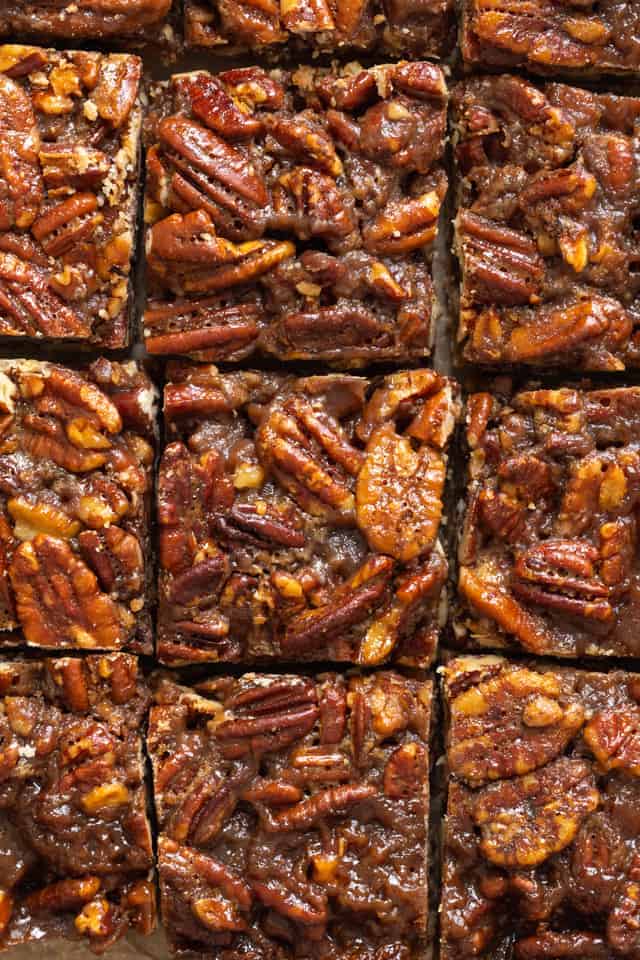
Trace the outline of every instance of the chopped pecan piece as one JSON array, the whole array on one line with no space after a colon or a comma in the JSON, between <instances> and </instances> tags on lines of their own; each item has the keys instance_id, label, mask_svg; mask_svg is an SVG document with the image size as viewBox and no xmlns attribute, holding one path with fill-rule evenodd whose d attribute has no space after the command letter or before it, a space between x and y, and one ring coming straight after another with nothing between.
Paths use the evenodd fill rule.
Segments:
<instances>
[{"instance_id":1,"label":"chopped pecan piece","mask_svg":"<svg viewBox=\"0 0 640 960\"><path fill-rule=\"evenodd\" d=\"M393 798L411 796L422 791L424 783L428 774L426 752L420 744L413 742L398 748L392 755L385 766L384 777L384 792L386 796Z\"/></svg>"},{"instance_id":2,"label":"chopped pecan piece","mask_svg":"<svg viewBox=\"0 0 640 960\"><path fill-rule=\"evenodd\" d=\"M36 646L77 646L85 648L117 648L123 645L126 636L132 625L122 616L113 600L99 589L95 577L82 561L73 556L71 549L63 542L39 533L33 541L23 544L16 550L10 569L11 582L15 593L17 614L23 629L27 643Z\"/></svg>"}]
</instances>

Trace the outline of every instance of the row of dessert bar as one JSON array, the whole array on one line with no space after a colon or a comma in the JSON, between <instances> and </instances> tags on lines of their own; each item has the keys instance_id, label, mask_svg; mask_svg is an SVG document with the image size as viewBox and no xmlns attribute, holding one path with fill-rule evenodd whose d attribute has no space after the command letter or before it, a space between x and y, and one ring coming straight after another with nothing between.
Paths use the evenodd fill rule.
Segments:
<instances>
[{"instance_id":1,"label":"row of dessert bar","mask_svg":"<svg viewBox=\"0 0 640 960\"><path fill-rule=\"evenodd\" d=\"M111 0L85 0L81 3L43 0L4 0L0 15L0 36L25 35L48 41L90 40L104 43L161 44L172 54L180 47L182 34L189 50L208 48L218 53L259 53L276 58L312 52L339 55L378 50L394 55L445 56L451 53L455 43L454 0L439 0L418 4L402 0L271 0L146 0L115 3ZM485 66L525 66L542 72L617 73L640 76L640 6L636 0L603 0L597 3L561 0L514 0L498 6L491 0L463 0L461 6L460 45L465 62Z\"/></svg>"},{"instance_id":2,"label":"row of dessert bar","mask_svg":"<svg viewBox=\"0 0 640 960\"><path fill-rule=\"evenodd\" d=\"M173 956L227 960L426 960L437 937L430 909L438 886L429 841L444 842L440 931L442 960L615 960L636 958L640 949L640 674L586 671L486 656L451 658L442 670L447 722L445 767L448 775L448 815L429 838L429 772L440 754L429 733L436 696L432 682L388 671L359 674L217 676L188 685L160 673L145 681L136 658L125 653L0 663L0 948L47 937L81 939L100 954L131 928L148 935L156 925L155 865L159 873L162 917ZM154 860L144 769L144 748L151 759L157 828L157 865Z\"/></svg>"},{"instance_id":3,"label":"row of dessert bar","mask_svg":"<svg viewBox=\"0 0 640 960\"><path fill-rule=\"evenodd\" d=\"M254 355L356 366L377 360L412 361L429 355L438 318L447 310L434 291L432 259L447 182L443 160L447 131L448 92L441 68L420 60L380 66L266 72L258 67L180 74L148 89L145 217L147 302L142 326L148 352L209 361L238 361ZM483 365L527 364L613 371L640 364L640 175L638 170L640 99L503 76L471 78L454 86L452 97L457 202L455 245L461 264L459 344L464 359ZM0 109L4 133L0 142L0 336L117 348L128 345L133 311L131 264L135 249L137 196L141 181L137 155L143 116L140 100L141 60L129 55L48 51L36 47L0 46Z\"/></svg>"},{"instance_id":4,"label":"row of dessert bar","mask_svg":"<svg viewBox=\"0 0 640 960\"><path fill-rule=\"evenodd\" d=\"M456 382L429 369L406 370L373 379L345 374L304 376L256 371L219 372L214 366L173 362L164 392L165 442L158 473L159 603L156 650L162 663L326 661L375 665L388 661L422 668L432 663L447 616L445 600L448 563L440 538L447 490L463 485L463 469L456 462L447 488L447 444L463 410ZM543 389L537 385L516 389L503 379L465 402L469 456L465 516L459 536L458 590L448 623L459 648L514 648L542 655L639 655L640 588L637 527L640 496L640 387ZM28 360L0 362L0 599L4 645L62 649L154 651L150 616L153 568L150 544L155 428L153 386L136 364L102 359L82 371ZM459 514L453 507L447 520L452 527Z\"/></svg>"}]
</instances>

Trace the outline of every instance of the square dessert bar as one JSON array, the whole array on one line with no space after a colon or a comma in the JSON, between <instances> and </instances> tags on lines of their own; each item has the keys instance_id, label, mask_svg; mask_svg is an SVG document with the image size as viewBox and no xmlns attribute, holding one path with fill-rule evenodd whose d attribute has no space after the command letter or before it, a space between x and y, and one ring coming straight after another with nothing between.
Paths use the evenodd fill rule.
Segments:
<instances>
[{"instance_id":1,"label":"square dessert bar","mask_svg":"<svg viewBox=\"0 0 640 960\"><path fill-rule=\"evenodd\" d=\"M461 45L463 58L469 63L485 67L523 67L541 73L574 73L582 75L623 74L636 78L640 77L640 4L635 0L599 0L595 3L578 0L511 0L507 3L497 3L493 0L463 0Z\"/></svg>"},{"instance_id":2,"label":"square dessert bar","mask_svg":"<svg viewBox=\"0 0 640 960\"><path fill-rule=\"evenodd\" d=\"M134 362L116 363L102 358L83 371L27 360L0 360L0 630L20 627L28 646L43 647L152 651L148 595L149 519L155 437L153 415L155 392L149 380ZM21 641L13 634L4 640L11 645Z\"/></svg>"},{"instance_id":3,"label":"square dessert bar","mask_svg":"<svg viewBox=\"0 0 640 960\"><path fill-rule=\"evenodd\" d=\"M148 304L144 319L147 350L155 354L185 354L200 360L239 360L257 350L284 359L324 359L345 366L386 359L418 358L430 353L436 304L430 265L439 212L447 186L441 158L446 124L446 93L443 72L433 64L417 61L362 70L353 66L340 72L302 68L292 75L280 71L269 74L258 68L235 69L213 76L205 71L178 75L154 88L147 125L147 192L146 196Z\"/></svg>"},{"instance_id":4,"label":"square dessert bar","mask_svg":"<svg viewBox=\"0 0 640 960\"><path fill-rule=\"evenodd\" d=\"M432 683L381 671L364 677L328 674L317 677L255 675L209 680L190 690L165 677L158 681L149 722L148 745L154 770L155 800L160 833L158 848L162 914L173 951L177 956L293 960L298 957L340 960L423 960L427 957L429 750Z\"/></svg>"},{"instance_id":5,"label":"square dessert bar","mask_svg":"<svg viewBox=\"0 0 640 960\"><path fill-rule=\"evenodd\" d=\"M212 47L219 53L261 53L268 56L285 56L293 51L300 55L311 52L343 55L348 52L381 50L394 55L419 57L447 55L454 43L453 0L433 0L417 3L401 0L322 0L306 3L301 0L285 0L266 2L253 0L185 0L185 33L188 47Z\"/></svg>"},{"instance_id":6,"label":"square dessert bar","mask_svg":"<svg viewBox=\"0 0 640 960\"><path fill-rule=\"evenodd\" d=\"M430 370L403 371L375 381L346 375L296 377L260 372L219 373L214 366L171 366L165 392L166 447L161 461L158 482L160 541L160 602L158 622L158 653L164 664L222 660L248 662L274 657L284 660L328 660L376 664L389 659L413 665L427 665L434 656L442 616L441 595L448 565L438 539L447 459L445 449L458 414L457 384Z\"/></svg>"},{"instance_id":7,"label":"square dessert bar","mask_svg":"<svg viewBox=\"0 0 640 960\"><path fill-rule=\"evenodd\" d=\"M68 657L38 661L0 661L0 927L0 949L49 937L82 940L99 954L132 927L145 934L155 927L155 890L152 879L153 855L147 805L140 727L150 699L135 658L121 653L77 659Z\"/></svg>"},{"instance_id":8,"label":"square dessert bar","mask_svg":"<svg viewBox=\"0 0 640 960\"><path fill-rule=\"evenodd\" d=\"M42 41L76 42L86 40L108 43L136 45L147 42L164 46L175 46L172 12L177 12L173 0L93 0L78 2L71 0L3 0L0 12L0 37L12 35L34 37Z\"/></svg>"},{"instance_id":9,"label":"square dessert bar","mask_svg":"<svg viewBox=\"0 0 640 960\"><path fill-rule=\"evenodd\" d=\"M0 44L0 336L71 341L106 348L126 347L129 337L131 259L135 245L141 117L139 90L142 63L137 56L75 51L64 52L25 46Z\"/></svg>"},{"instance_id":10,"label":"square dessert bar","mask_svg":"<svg viewBox=\"0 0 640 960\"><path fill-rule=\"evenodd\" d=\"M637 520L640 491L640 387L608 389L571 388L511 390L508 382L499 384L494 394L480 393L468 397L467 436L470 452L466 516L459 549L459 604L454 627L459 642L466 646L503 647L512 645L539 655L639 655L640 641L637 625L640 614L640 573Z\"/></svg>"},{"instance_id":11,"label":"square dessert bar","mask_svg":"<svg viewBox=\"0 0 640 960\"><path fill-rule=\"evenodd\" d=\"M640 148L640 99L592 92L550 82L540 88L520 78L505 75L470 79L457 86L452 96L457 137L456 154L460 181L455 243L461 266L460 339L465 360L491 365L526 364L609 371L640 365L640 172L637 165Z\"/></svg>"},{"instance_id":12,"label":"square dessert bar","mask_svg":"<svg viewBox=\"0 0 640 960\"><path fill-rule=\"evenodd\" d=\"M462 657L444 667L444 689L448 711L447 750L449 789L445 829L441 919L441 960L512 958L516 960L613 960L636 957L640 948L640 706L640 675L621 672L599 673L505 661L496 657Z\"/></svg>"}]
</instances>

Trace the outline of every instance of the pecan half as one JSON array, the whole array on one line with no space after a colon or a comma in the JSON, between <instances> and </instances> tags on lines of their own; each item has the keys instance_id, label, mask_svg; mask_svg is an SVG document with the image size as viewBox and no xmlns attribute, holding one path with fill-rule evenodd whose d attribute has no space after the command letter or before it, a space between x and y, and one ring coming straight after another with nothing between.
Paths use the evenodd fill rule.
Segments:
<instances>
[{"instance_id":1,"label":"pecan half","mask_svg":"<svg viewBox=\"0 0 640 960\"><path fill-rule=\"evenodd\" d=\"M283 650L290 652L305 651L319 647L326 643L330 636L337 630L347 630L361 623L369 617L372 610L383 603L387 595L389 581L393 572L393 562L389 557L373 556L349 580L334 591L329 602L314 609L304 611L291 619L288 624L286 632L282 639Z\"/></svg>"},{"instance_id":2,"label":"pecan half","mask_svg":"<svg viewBox=\"0 0 640 960\"><path fill-rule=\"evenodd\" d=\"M27 904L32 911L65 911L78 907L91 900L101 887L101 880L93 875L83 878L62 880L44 887L27 897Z\"/></svg>"},{"instance_id":3,"label":"pecan half","mask_svg":"<svg viewBox=\"0 0 640 960\"><path fill-rule=\"evenodd\" d=\"M6 317L0 323L5 332L56 337L88 337L91 332L90 322L82 317L53 292L41 269L11 254L0 251L0 307Z\"/></svg>"},{"instance_id":4,"label":"pecan half","mask_svg":"<svg viewBox=\"0 0 640 960\"><path fill-rule=\"evenodd\" d=\"M476 795L473 810L473 820L481 829L480 849L487 859L499 866L508 867L533 867L544 862L549 856L562 850L572 842L584 818L598 807L600 796L588 764L583 761L559 758L535 773L493 784L482 789Z\"/></svg>"},{"instance_id":5,"label":"pecan half","mask_svg":"<svg viewBox=\"0 0 640 960\"><path fill-rule=\"evenodd\" d=\"M295 118L283 117L276 117L270 120L268 126L269 132L286 151L305 163L313 166L317 166L335 178L342 173L342 164L336 152L332 138L318 125L311 120L299 115Z\"/></svg>"},{"instance_id":6,"label":"pecan half","mask_svg":"<svg viewBox=\"0 0 640 960\"><path fill-rule=\"evenodd\" d=\"M290 879L280 881L272 878L265 882L252 879L252 889L263 904L274 909L283 916L299 923L321 927L326 923L327 917L326 896L314 897L308 889L303 891L295 889L298 885Z\"/></svg>"},{"instance_id":7,"label":"pecan half","mask_svg":"<svg viewBox=\"0 0 640 960\"><path fill-rule=\"evenodd\" d=\"M583 735L585 741L604 770L623 769L636 776L640 775L640 709L634 706L598 711L589 721L584 728Z\"/></svg>"},{"instance_id":8,"label":"pecan half","mask_svg":"<svg viewBox=\"0 0 640 960\"><path fill-rule=\"evenodd\" d=\"M177 890L188 889L191 895L197 889L196 895L189 897L192 913L198 922L208 929L220 932L246 928L246 921L242 918L252 905L252 891L241 878L227 866L215 858L186 845L182 845L164 836L159 837L159 857L163 882Z\"/></svg>"},{"instance_id":9,"label":"pecan half","mask_svg":"<svg viewBox=\"0 0 640 960\"><path fill-rule=\"evenodd\" d=\"M560 755L584 723L584 709L580 701L563 688L561 681L554 674L537 672L504 664L497 675L469 688L450 700L450 742L448 760L451 771L474 787L489 781L524 774L543 766ZM509 751L504 750L505 740L512 744Z\"/></svg>"},{"instance_id":10,"label":"pecan half","mask_svg":"<svg viewBox=\"0 0 640 960\"><path fill-rule=\"evenodd\" d=\"M77 245L91 240L97 228L103 221L103 215L98 210L98 200L92 192L76 193L52 207L35 220L31 228L32 233L47 255L57 257L61 256Z\"/></svg>"},{"instance_id":11,"label":"pecan half","mask_svg":"<svg viewBox=\"0 0 640 960\"><path fill-rule=\"evenodd\" d=\"M415 199L392 201L388 205L364 231L365 247L373 253L385 255L393 255L405 253L429 244L435 239L437 224L442 198L440 191L433 190L421 195Z\"/></svg>"},{"instance_id":12,"label":"pecan half","mask_svg":"<svg viewBox=\"0 0 640 960\"><path fill-rule=\"evenodd\" d=\"M428 369L397 372L386 377L384 383L374 391L364 407L363 414L357 427L358 436L364 441L368 441L374 428L385 425L389 420L400 418L409 420L410 424L406 432L409 436L414 436L418 439L436 442L436 436L424 432L428 419L425 408L430 411L436 409L442 397L442 389L446 390L446 385L438 374ZM449 417L446 424L448 431L441 439L446 440L454 425L453 420ZM419 433L413 428L419 424L422 428ZM442 425L436 417L438 427Z\"/></svg>"},{"instance_id":13,"label":"pecan half","mask_svg":"<svg viewBox=\"0 0 640 960\"><path fill-rule=\"evenodd\" d=\"M37 215L44 196L42 178L38 161L38 151L40 144L40 135L36 122L31 101L26 91L17 82L0 72L0 169L2 169L4 189L0 195L0 230L9 230L13 227L24 229L30 227Z\"/></svg>"},{"instance_id":14,"label":"pecan half","mask_svg":"<svg viewBox=\"0 0 640 960\"><path fill-rule=\"evenodd\" d=\"M264 216L260 211L264 210L269 198L264 180L242 151L229 145L210 130L189 119L174 116L162 120L158 127L158 137L169 159L176 169L171 185L172 191L192 210L202 209L210 214L214 222L231 236L235 236L231 218L238 218L247 228L253 225L259 234Z\"/></svg>"},{"instance_id":15,"label":"pecan half","mask_svg":"<svg viewBox=\"0 0 640 960\"><path fill-rule=\"evenodd\" d=\"M249 685L227 700L225 706L235 714L232 719L225 720L216 727L215 736L220 741L223 754L229 758L241 757L250 754L256 755L267 751L280 749L301 737L312 728L318 716L315 689L308 683L272 677L267 684Z\"/></svg>"},{"instance_id":16,"label":"pecan half","mask_svg":"<svg viewBox=\"0 0 640 960\"><path fill-rule=\"evenodd\" d=\"M37 646L59 646L66 640L68 645L86 648L118 648L124 644L133 624L132 615L99 589L95 575L72 551L66 542L40 533L33 540L25 542L15 551L10 568L10 577L15 594L17 615L28 643Z\"/></svg>"},{"instance_id":17,"label":"pecan half","mask_svg":"<svg viewBox=\"0 0 640 960\"><path fill-rule=\"evenodd\" d=\"M459 581L459 589L478 613L493 620L508 634L513 634L526 649L540 653L553 648L553 635L543 620L530 612L523 606L505 589L500 585L492 570L483 571L485 576L479 575L470 568L464 566L460 568Z\"/></svg>"},{"instance_id":18,"label":"pecan half","mask_svg":"<svg viewBox=\"0 0 640 960\"><path fill-rule=\"evenodd\" d=\"M624 872L627 860L627 853L622 834L617 825L605 812L600 811L591 815L584 822L571 848L571 876L572 880L571 899L580 911L586 914L608 912Z\"/></svg>"},{"instance_id":19,"label":"pecan half","mask_svg":"<svg viewBox=\"0 0 640 960\"><path fill-rule=\"evenodd\" d=\"M280 175L277 185L284 189L274 192L274 227L282 229L288 221L298 237L303 240L316 236L325 237L329 248L338 250L354 245L357 227L356 217L349 198L344 191L339 189L334 180L328 175L308 167L299 166ZM289 205L293 201L295 215L289 213Z\"/></svg>"},{"instance_id":20,"label":"pecan half","mask_svg":"<svg viewBox=\"0 0 640 960\"><path fill-rule=\"evenodd\" d=\"M589 365L591 369L619 369L620 362L610 355L609 349L614 348L628 338L632 325L630 315L615 299L595 296L562 307L542 310L536 314L535 321L514 327L504 350L503 358L509 362L528 362L578 348L588 349L591 342L603 341L607 349L600 360L595 352Z\"/></svg>"},{"instance_id":21,"label":"pecan half","mask_svg":"<svg viewBox=\"0 0 640 960\"><path fill-rule=\"evenodd\" d=\"M142 62L138 57L122 54L112 54L101 57L95 85L90 98L95 105L99 116L112 128L117 128L123 125L129 116L136 102L142 71ZM157 6L166 5L166 0L147 0L157 16Z\"/></svg>"},{"instance_id":22,"label":"pecan half","mask_svg":"<svg viewBox=\"0 0 640 960\"><path fill-rule=\"evenodd\" d=\"M339 786L314 795L283 811L275 814L265 811L265 825L268 831L275 832L306 829L312 826L320 819L328 815L340 813L364 801L377 794L377 789L374 785L353 783Z\"/></svg>"},{"instance_id":23,"label":"pecan half","mask_svg":"<svg viewBox=\"0 0 640 960\"><path fill-rule=\"evenodd\" d=\"M255 136L261 132L263 126L261 118L257 115L242 109L227 91L229 84L227 75L216 77L204 72L199 72L180 78L180 86L188 95L193 113L211 129L225 138L232 140L244 140ZM250 102L247 98L243 98L243 106ZM247 77L245 84L250 82Z\"/></svg>"},{"instance_id":24,"label":"pecan half","mask_svg":"<svg viewBox=\"0 0 640 960\"><path fill-rule=\"evenodd\" d=\"M263 464L293 496L304 510L320 516L334 516L343 522L351 522L355 505L351 479L359 468L363 454L350 444L340 423L325 410L320 403L313 404L301 396L294 396L281 405L275 404L256 433L256 448Z\"/></svg>"},{"instance_id":25,"label":"pecan half","mask_svg":"<svg viewBox=\"0 0 640 960\"><path fill-rule=\"evenodd\" d=\"M112 162L108 154L95 147L71 143L47 143L40 146L39 157L44 181L50 195L69 193L96 188L103 182L111 170Z\"/></svg>"},{"instance_id":26,"label":"pecan half","mask_svg":"<svg viewBox=\"0 0 640 960\"><path fill-rule=\"evenodd\" d=\"M367 443L365 461L359 474L356 489L356 517L358 525L365 535L372 550L388 554L401 561L407 562L427 552L432 548L440 524L445 473L445 464L441 455L426 445L415 451L408 437L400 436L393 425L384 425L375 429Z\"/></svg>"},{"instance_id":27,"label":"pecan half","mask_svg":"<svg viewBox=\"0 0 640 960\"><path fill-rule=\"evenodd\" d=\"M216 297L177 302L173 304L151 303L144 314L145 346L149 353L158 355L188 353L201 360L218 358L239 359L249 350L260 333L261 310L253 304L242 304L230 307L220 307ZM178 329L173 330L174 323Z\"/></svg>"},{"instance_id":28,"label":"pecan half","mask_svg":"<svg viewBox=\"0 0 640 960\"><path fill-rule=\"evenodd\" d=\"M469 211L462 211L458 217L457 228L460 243L462 248L465 294L481 303L513 305L534 302L539 292L544 273L544 262L538 251L535 243L525 234L503 226Z\"/></svg>"},{"instance_id":29,"label":"pecan half","mask_svg":"<svg viewBox=\"0 0 640 960\"><path fill-rule=\"evenodd\" d=\"M172 274L178 274L174 281L180 282L180 277L209 266L232 262L240 256L238 249L233 243L216 235L215 228L209 214L202 210L196 210L184 215L174 214L161 220L153 225L147 236L147 256L150 267L167 281L172 281Z\"/></svg>"},{"instance_id":30,"label":"pecan half","mask_svg":"<svg viewBox=\"0 0 640 960\"><path fill-rule=\"evenodd\" d=\"M569 615L605 622L612 620L614 611L608 598L610 591L597 574L595 564L599 557L598 549L586 541L557 539L533 546L516 556L511 587L515 594L527 602Z\"/></svg>"}]
</instances>

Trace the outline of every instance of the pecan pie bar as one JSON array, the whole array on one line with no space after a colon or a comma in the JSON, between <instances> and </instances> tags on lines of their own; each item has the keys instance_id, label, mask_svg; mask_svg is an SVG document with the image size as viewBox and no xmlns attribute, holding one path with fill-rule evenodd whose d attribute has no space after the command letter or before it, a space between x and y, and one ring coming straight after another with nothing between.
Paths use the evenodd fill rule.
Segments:
<instances>
[{"instance_id":1,"label":"pecan pie bar","mask_svg":"<svg viewBox=\"0 0 640 960\"><path fill-rule=\"evenodd\" d=\"M158 483L160 539L160 599L158 638L159 658L166 663L224 660L253 661L271 657L287 660L329 660L375 664L391 659L414 665L427 665L434 655L442 611L439 602L448 567L438 539L446 465L446 445L458 413L457 387L454 382L428 369L399 372L378 381L338 374L300 378L260 372L219 373L214 366L172 365L164 393L168 444L162 458Z\"/></svg>"},{"instance_id":2,"label":"pecan pie bar","mask_svg":"<svg viewBox=\"0 0 640 960\"><path fill-rule=\"evenodd\" d=\"M485 67L524 67L540 73L621 74L640 76L640 4L635 0L586 0L475 0L462 0L462 55L467 62Z\"/></svg>"},{"instance_id":3,"label":"pecan pie bar","mask_svg":"<svg viewBox=\"0 0 640 960\"><path fill-rule=\"evenodd\" d=\"M575 655L639 655L640 581L637 518L640 495L640 387L594 389L582 388L542 389L535 386L512 393L508 383L496 384L496 394L476 393L468 399L467 435L470 452L467 512L459 550L459 582L460 604L454 627L459 641L469 646L501 647L515 645L536 654Z\"/></svg>"},{"instance_id":4,"label":"pecan pie bar","mask_svg":"<svg viewBox=\"0 0 640 960\"><path fill-rule=\"evenodd\" d=\"M431 63L417 62L338 72L302 68L292 75L252 68L230 70L214 76L204 71L178 75L154 88L147 132L147 273L150 297L144 319L147 350L154 354L184 354L200 360L239 360L257 350L284 359L323 359L345 366L386 359L421 358L430 352L436 302L429 264L447 179L441 163L446 121L446 91L442 70Z\"/></svg>"},{"instance_id":5,"label":"pecan pie bar","mask_svg":"<svg viewBox=\"0 0 640 960\"><path fill-rule=\"evenodd\" d=\"M148 42L168 48L175 47L176 43L171 13L177 5L171 0L3 0L0 12L0 37L14 35L34 37L46 41L76 42L85 40L132 45Z\"/></svg>"},{"instance_id":6,"label":"pecan pie bar","mask_svg":"<svg viewBox=\"0 0 640 960\"><path fill-rule=\"evenodd\" d=\"M323 52L342 55L350 51L368 51L380 49L399 56L438 56L446 54L453 44L453 0L355 0L315 0L311 3L300 0L269 0L185 0L185 31L187 44L192 47L213 47L221 53L254 52L275 56Z\"/></svg>"},{"instance_id":7,"label":"pecan pie bar","mask_svg":"<svg viewBox=\"0 0 640 960\"><path fill-rule=\"evenodd\" d=\"M28 646L39 647L152 650L147 594L150 498L154 449L153 386L134 362L118 363L102 359L79 371L48 363L23 360L0 360L0 629L20 627ZM15 635L10 634L7 643L16 644Z\"/></svg>"},{"instance_id":8,"label":"pecan pie bar","mask_svg":"<svg viewBox=\"0 0 640 960\"><path fill-rule=\"evenodd\" d=\"M162 912L174 953L184 957L206 956L213 960L323 958L334 960L423 960L426 956L428 904L427 891L428 744L432 683L381 671L364 677L256 675L209 680L189 690L164 677L157 685L149 723L148 744L154 768L155 799L159 825L159 864Z\"/></svg>"},{"instance_id":9,"label":"pecan pie bar","mask_svg":"<svg viewBox=\"0 0 640 960\"><path fill-rule=\"evenodd\" d=\"M82 939L99 954L132 927L145 934L155 927L155 892L152 880L153 856L144 781L144 765L139 728L150 699L135 658L122 653L76 659L68 657L39 661L0 661L0 943L0 949L44 937Z\"/></svg>"},{"instance_id":10,"label":"pecan pie bar","mask_svg":"<svg viewBox=\"0 0 640 960\"><path fill-rule=\"evenodd\" d=\"M461 263L460 334L464 358L475 363L504 366L517 363L610 371L640 365L640 170L640 100L549 83L540 88L518 77L504 76L471 79L457 86L452 96L457 137L456 154L460 180L455 246Z\"/></svg>"},{"instance_id":11,"label":"pecan pie bar","mask_svg":"<svg viewBox=\"0 0 640 960\"><path fill-rule=\"evenodd\" d=\"M54 50L14 45L0 45L0 337L40 338L113 348L126 346L129 336L131 258L135 242L141 112L139 97L141 62L137 56Z\"/></svg>"},{"instance_id":12,"label":"pecan pie bar","mask_svg":"<svg viewBox=\"0 0 640 960\"><path fill-rule=\"evenodd\" d=\"M464 657L450 662L443 672L448 714L447 749L449 791L445 833L441 920L442 960L498 960L617 960L640 955L640 675L621 672L600 673L506 661L496 657Z\"/></svg>"}]
</instances>

